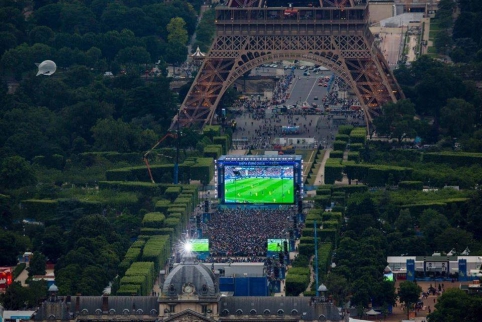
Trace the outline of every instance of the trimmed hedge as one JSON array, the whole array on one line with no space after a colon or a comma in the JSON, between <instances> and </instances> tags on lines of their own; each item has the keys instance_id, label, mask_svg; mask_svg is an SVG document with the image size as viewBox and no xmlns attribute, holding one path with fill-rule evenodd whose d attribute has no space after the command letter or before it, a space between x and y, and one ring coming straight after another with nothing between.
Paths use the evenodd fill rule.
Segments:
<instances>
[{"instance_id":1,"label":"trimmed hedge","mask_svg":"<svg viewBox=\"0 0 482 322\"><path fill-rule=\"evenodd\" d=\"M165 190L164 194L169 200L174 201L181 192L182 191L181 187L177 186L171 186Z\"/></svg>"},{"instance_id":2,"label":"trimmed hedge","mask_svg":"<svg viewBox=\"0 0 482 322\"><path fill-rule=\"evenodd\" d=\"M286 277L286 295L289 296L297 296L301 293L306 290L307 286L309 285L310 277L309 275L288 274Z\"/></svg>"},{"instance_id":3,"label":"trimmed hedge","mask_svg":"<svg viewBox=\"0 0 482 322\"><path fill-rule=\"evenodd\" d=\"M364 127L357 127L352 130L350 134L350 142L353 143L360 143L364 145L366 142L366 128Z\"/></svg>"},{"instance_id":4,"label":"trimmed hedge","mask_svg":"<svg viewBox=\"0 0 482 322\"><path fill-rule=\"evenodd\" d=\"M470 166L476 164L482 164L482 153L455 152L441 152L439 153L424 153L422 158L423 162L444 163L459 167Z\"/></svg>"},{"instance_id":5,"label":"trimmed hedge","mask_svg":"<svg viewBox=\"0 0 482 322\"><path fill-rule=\"evenodd\" d=\"M363 150L364 146L364 144L360 143L350 143L350 151L355 152Z\"/></svg>"},{"instance_id":6,"label":"trimmed hedge","mask_svg":"<svg viewBox=\"0 0 482 322\"><path fill-rule=\"evenodd\" d=\"M346 149L347 142L343 141L335 141L334 140L333 145L334 150L338 150L343 151ZM330 154L331 156L331 153Z\"/></svg>"},{"instance_id":7,"label":"trimmed hedge","mask_svg":"<svg viewBox=\"0 0 482 322\"><path fill-rule=\"evenodd\" d=\"M368 175L366 179L366 183L371 186L383 186L387 184L396 184L403 180L409 179L413 170L410 168L391 166L378 165L368 169ZM393 182L389 183L391 177Z\"/></svg>"},{"instance_id":8,"label":"trimmed hedge","mask_svg":"<svg viewBox=\"0 0 482 322\"><path fill-rule=\"evenodd\" d=\"M348 195L352 193L362 193L368 191L368 187L360 184L361 185L345 185L335 186L333 189L333 194L335 194L335 192L341 192L341 191Z\"/></svg>"},{"instance_id":9,"label":"trimmed hedge","mask_svg":"<svg viewBox=\"0 0 482 322\"><path fill-rule=\"evenodd\" d=\"M209 157L214 159L218 159L223 153L223 148L222 146L218 144L219 145L211 144L213 145L208 145L204 147L203 154L204 157Z\"/></svg>"},{"instance_id":10,"label":"trimmed hedge","mask_svg":"<svg viewBox=\"0 0 482 322\"><path fill-rule=\"evenodd\" d=\"M139 232L143 235L149 236L164 235L172 236L174 232L174 229L172 228L141 228Z\"/></svg>"},{"instance_id":11,"label":"trimmed hedge","mask_svg":"<svg viewBox=\"0 0 482 322\"><path fill-rule=\"evenodd\" d=\"M117 290L116 295L119 296L135 296L140 295L141 291L140 292L141 287L140 285L128 284L124 284L126 285L121 285L119 289Z\"/></svg>"},{"instance_id":12,"label":"trimmed hedge","mask_svg":"<svg viewBox=\"0 0 482 322\"><path fill-rule=\"evenodd\" d=\"M163 267L166 261L170 255L170 249L171 245L169 236L163 235L165 236L154 236L149 239L146 243L144 247L142 257L142 261L150 262L154 262L155 272L159 271L160 267Z\"/></svg>"},{"instance_id":13,"label":"trimmed hedge","mask_svg":"<svg viewBox=\"0 0 482 322\"><path fill-rule=\"evenodd\" d=\"M156 201L155 205L155 209L157 212L166 213L167 213L167 209L172 205L170 200L165 199L161 199L157 201Z\"/></svg>"},{"instance_id":14,"label":"trimmed hedge","mask_svg":"<svg viewBox=\"0 0 482 322\"><path fill-rule=\"evenodd\" d=\"M230 146L230 143L229 136L223 135L225 136L217 136L213 137L213 144L216 145L220 145L222 148L222 154L228 154Z\"/></svg>"},{"instance_id":15,"label":"trimmed hedge","mask_svg":"<svg viewBox=\"0 0 482 322\"><path fill-rule=\"evenodd\" d=\"M350 138L351 137L347 134L337 134L335 137L335 141L341 141L348 142Z\"/></svg>"},{"instance_id":16,"label":"trimmed hedge","mask_svg":"<svg viewBox=\"0 0 482 322\"><path fill-rule=\"evenodd\" d=\"M310 269L307 267L294 267L290 268L287 275L291 274L298 275L308 275L308 277L311 273Z\"/></svg>"},{"instance_id":17,"label":"trimmed hedge","mask_svg":"<svg viewBox=\"0 0 482 322\"><path fill-rule=\"evenodd\" d=\"M361 159L360 154L359 152L348 152L347 156L347 160L350 161L356 161L354 162L359 163Z\"/></svg>"},{"instance_id":18,"label":"trimmed hedge","mask_svg":"<svg viewBox=\"0 0 482 322\"><path fill-rule=\"evenodd\" d=\"M344 155L344 151L331 151L330 154L330 159L343 159Z\"/></svg>"},{"instance_id":19,"label":"trimmed hedge","mask_svg":"<svg viewBox=\"0 0 482 322\"><path fill-rule=\"evenodd\" d=\"M398 187L401 189L410 190L422 190L423 188L423 182L421 181L402 181L398 183Z\"/></svg>"},{"instance_id":20,"label":"trimmed hedge","mask_svg":"<svg viewBox=\"0 0 482 322\"><path fill-rule=\"evenodd\" d=\"M343 167L338 159L328 159L325 165L325 183L332 184L336 181L341 181L343 177L342 173L343 169Z\"/></svg>"},{"instance_id":21,"label":"trimmed hedge","mask_svg":"<svg viewBox=\"0 0 482 322\"><path fill-rule=\"evenodd\" d=\"M315 206L316 207L322 209L324 209L331 205L331 195L318 195L313 198Z\"/></svg>"},{"instance_id":22,"label":"trimmed hedge","mask_svg":"<svg viewBox=\"0 0 482 322\"><path fill-rule=\"evenodd\" d=\"M160 228L164 227L164 222L166 218L165 215L159 212L152 212L144 215L144 217L142 221L142 225L143 227L156 228Z\"/></svg>"},{"instance_id":23,"label":"trimmed hedge","mask_svg":"<svg viewBox=\"0 0 482 322\"><path fill-rule=\"evenodd\" d=\"M214 175L214 165L213 158L198 158L196 163L195 165L191 167L191 179L193 180L197 180L201 181L201 183L205 185L209 183L213 177Z\"/></svg>"},{"instance_id":24,"label":"trimmed hedge","mask_svg":"<svg viewBox=\"0 0 482 322\"><path fill-rule=\"evenodd\" d=\"M147 296L148 292L147 285L147 277L145 276L123 276L120 281L121 285L120 290L123 286L127 285L131 285L140 286L138 295L145 296Z\"/></svg>"},{"instance_id":25,"label":"trimmed hedge","mask_svg":"<svg viewBox=\"0 0 482 322\"><path fill-rule=\"evenodd\" d=\"M354 128L354 126L350 125L340 125L338 128L338 133L346 135L350 135L351 132Z\"/></svg>"}]
</instances>

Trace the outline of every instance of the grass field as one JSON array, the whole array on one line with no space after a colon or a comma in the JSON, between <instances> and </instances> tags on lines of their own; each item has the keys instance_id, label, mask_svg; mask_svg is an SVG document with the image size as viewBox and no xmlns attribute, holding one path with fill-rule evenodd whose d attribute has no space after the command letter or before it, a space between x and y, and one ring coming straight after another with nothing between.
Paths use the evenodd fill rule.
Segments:
<instances>
[{"instance_id":1,"label":"grass field","mask_svg":"<svg viewBox=\"0 0 482 322\"><path fill-rule=\"evenodd\" d=\"M225 182L225 203L282 203L287 204L294 203L294 186L293 179L268 178L245 178L241 179L233 179Z\"/></svg>"}]
</instances>

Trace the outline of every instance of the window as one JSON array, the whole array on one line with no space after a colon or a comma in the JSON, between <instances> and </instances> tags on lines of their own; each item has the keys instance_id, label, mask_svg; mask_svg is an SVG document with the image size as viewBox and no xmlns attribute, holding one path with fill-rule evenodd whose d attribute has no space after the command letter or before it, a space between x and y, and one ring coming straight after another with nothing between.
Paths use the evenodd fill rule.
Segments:
<instances>
[{"instance_id":1,"label":"window","mask_svg":"<svg viewBox=\"0 0 482 322\"><path fill-rule=\"evenodd\" d=\"M169 309L170 313L174 313L175 311L175 305L170 304L169 307Z\"/></svg>"}]
</instances>

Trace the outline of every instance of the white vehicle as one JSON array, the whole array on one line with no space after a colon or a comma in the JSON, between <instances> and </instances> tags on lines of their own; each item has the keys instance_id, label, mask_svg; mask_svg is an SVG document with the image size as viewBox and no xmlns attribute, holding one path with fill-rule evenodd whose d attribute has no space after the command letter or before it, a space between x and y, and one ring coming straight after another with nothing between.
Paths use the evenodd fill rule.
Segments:
<instances>
[{"instance_id":1,"label":"white vehicle","mask_svg":"<svg viewBox=\"0 0 482 322\"><path fill-rule=\"evenodd\" d=\"M300 70L304 70L306 67L307 66L303 65L299 67Z\"/></svg>"}]
</instances>

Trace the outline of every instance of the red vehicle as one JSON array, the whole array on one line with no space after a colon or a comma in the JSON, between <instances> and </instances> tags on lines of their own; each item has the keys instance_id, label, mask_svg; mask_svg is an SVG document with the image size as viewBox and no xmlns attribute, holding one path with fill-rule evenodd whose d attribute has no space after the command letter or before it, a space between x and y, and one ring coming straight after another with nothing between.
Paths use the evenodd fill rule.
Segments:
<instances>
[{"instance_id":1,"label":"red vehicle","mask_svg":"<svg viewBox=\"0 0 482 322\"><path fill-rule=\"evenodd\" d=\"M0 289L6 289L12 282L12 272L10 267L0 267Z\"/></svg>"}]
</instances>

